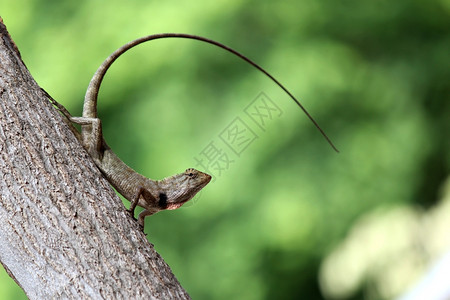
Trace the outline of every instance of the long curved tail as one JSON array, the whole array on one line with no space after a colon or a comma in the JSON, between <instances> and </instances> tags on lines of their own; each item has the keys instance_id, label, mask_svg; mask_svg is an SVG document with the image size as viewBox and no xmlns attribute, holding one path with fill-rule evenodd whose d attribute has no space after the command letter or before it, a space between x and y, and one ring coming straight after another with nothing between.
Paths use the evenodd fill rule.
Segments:
<instances>
[{"instance_id":1,"label":"long curved tail","mask_svg":"<svg viewBox=\"0 0 450 300\"><path fill-rule=\"evenodd\" d=\"M289 95L292 100L299 106L335 151L339 152L338 150L318 124L298 100L276 79L260 66L245 56L227 46L213 40L206 38L194 35L178 33L163 33L161 34L156 34L143 37L130 42L119 48L108 57L97 70L90 82L85 97L83 112L83 117L97 118L97 99L100 86L105 74L114 61L121 55L131 48L145 42L158 39L167 38L182 38L196 40L208 43L214 45L234 54L253 66L262 72L267 76Z\"/></svg>"}]
</instances>

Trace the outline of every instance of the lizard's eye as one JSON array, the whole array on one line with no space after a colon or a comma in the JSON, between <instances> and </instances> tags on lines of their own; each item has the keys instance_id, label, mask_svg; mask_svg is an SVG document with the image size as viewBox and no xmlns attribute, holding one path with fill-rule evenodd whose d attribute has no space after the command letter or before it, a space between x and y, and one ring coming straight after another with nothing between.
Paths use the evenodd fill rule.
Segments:
<instances>
[{"instance_id":1,"label":"lizard's eye","mask_svg":"<svg viewBox=\"0 0 450 300\"><path fill-rule=\"evenodd\" d=\"M196 172L194 172L195 170L191 168L187 169L185 172L190 178L191 176L191 178L196 176Z\"/></svg>"}]
</instances>

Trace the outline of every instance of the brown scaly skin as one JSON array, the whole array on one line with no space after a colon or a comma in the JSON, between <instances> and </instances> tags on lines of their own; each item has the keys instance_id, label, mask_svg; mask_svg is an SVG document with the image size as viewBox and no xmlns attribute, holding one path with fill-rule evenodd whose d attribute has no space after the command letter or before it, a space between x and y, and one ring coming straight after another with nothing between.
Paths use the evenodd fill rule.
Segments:
<instances>
[{"instance_id":1,"label":"brown scaly skin","mask_svg":"<svg viewBox=\"0 0 450 300\"><path fill-rule=\"evenodd\" d=\"M70 117L71 121L82 125L81 142L99 168L114 188L127 199L131 202L130 213L133 217L136 204L145 209L139 214L138 221L139 225L144 228L144 218L162 210L179 208L186 202L192 198L205 186L212 180L210 175L191 168L182 173L158 181L150 179L142 175L135 171L123 162L109 147L104 140L101 131L101 123L98 118L76 117Z\"/></svg>"},{"instance_id":2,"label":"brown scaly skin","mask_svg":"<svg viewBox=\"0 0 450 300\"><path fill-rule=\"evenodd\" d=\"M69 120L81 125L81 135L76 131L76 135L95 162L98 167L113 186L127 199L131 201L130 212L134 217L134 210L137 204L145 209L139 216L138 222L143 227L145 217L162 210L179 208L210 182L212 176L194 169L188 169L182 173L157 181L145 177L133 170L116 156L103 139L101 122L97 115L97 98L100 86L104 76L108 69L117 58L131 48L147 41L164 38L181 38L197 40L217 46L239 57L261 71L287 93L291 98L304 112L322 134L335 151L339 152L328 137L302 105L289 91L270 74L258 65L240 53L218 42L202 37L187 34L163 33L143 37L130 42L124 45L111 54L102 64L93 76L86 92L82 117L72 117L68 111L61 105L52 99L52 101Z\"/></svg>"}]
</instances>

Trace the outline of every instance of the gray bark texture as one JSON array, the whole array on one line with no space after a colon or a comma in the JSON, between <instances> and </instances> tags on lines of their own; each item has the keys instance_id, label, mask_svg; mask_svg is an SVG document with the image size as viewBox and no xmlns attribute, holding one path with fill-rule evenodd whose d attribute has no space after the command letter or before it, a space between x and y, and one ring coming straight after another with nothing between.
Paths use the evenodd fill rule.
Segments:
<instances>
[{"instance_id":1,"label":"gray bark texture","mask_svg":"<svg viewBox=\"0 0 450 300\"><path fill-rule=\"evenodd\" d=\"M31 299L190 299L188 295L180 285L168 266L149 243L134 220L127 214L124 206L57 111L51 104L47 95L34 80L21 59L20 55L0 17L0 260L7 271Z\"/></svg>"}]
</instances>

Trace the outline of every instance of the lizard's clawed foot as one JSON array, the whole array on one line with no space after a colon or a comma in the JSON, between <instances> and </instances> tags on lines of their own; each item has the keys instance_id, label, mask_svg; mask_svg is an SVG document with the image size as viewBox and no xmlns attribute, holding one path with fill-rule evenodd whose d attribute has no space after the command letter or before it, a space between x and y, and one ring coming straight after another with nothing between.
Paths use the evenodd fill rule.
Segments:
<instances>
[{"instance_id":1,"label":"lizard's clawed foot","mask_svg":"<svg viewBox=\"0 0 450 300\"><path fill-rule=\"evenodd\" d=\"M126 210L135 221L137 221L137 220L134 216L134 210L126 209L128 210Z\"/></svg>"},{"instance_id":2,"label":"lizard's clawed foot","mask_svg":"<svg viewBox=\"0 0 450 300\"><path fill-rule=\"evenodd\" d=\"M141 224L139 224L139 225L140 230L145 234L143 235L147 236L147 233L144 232L144 226Z\"/></svg>"}]
</instances>

